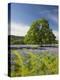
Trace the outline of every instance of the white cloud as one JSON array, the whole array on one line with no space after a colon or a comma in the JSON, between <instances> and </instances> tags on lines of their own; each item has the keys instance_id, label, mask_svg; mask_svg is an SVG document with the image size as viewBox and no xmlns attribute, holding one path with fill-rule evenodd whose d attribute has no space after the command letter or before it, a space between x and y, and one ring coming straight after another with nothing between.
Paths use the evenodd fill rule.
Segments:
<instances>
[{"instance_id":1,"label":"white cloud","mask_svg":"<svg viewBox=\"0 0 60 80\"><path fill-rule=\"evenodd\" d=\"M54 30L53 29L53 33L55 34L57 41L59 39L59 35L58 31Z\"/></svg>"},{"instance_id":2,"label":"white cloud","mask_svg":"<svg viewBox=\"0 0 60 80\"><path fill-rule=\"evenodd\" d=\"M28 26L21 24L11 23L11 35L21 36L25 36L28 30L29 30L29 26Z\"/></svg>"}]
</instances>

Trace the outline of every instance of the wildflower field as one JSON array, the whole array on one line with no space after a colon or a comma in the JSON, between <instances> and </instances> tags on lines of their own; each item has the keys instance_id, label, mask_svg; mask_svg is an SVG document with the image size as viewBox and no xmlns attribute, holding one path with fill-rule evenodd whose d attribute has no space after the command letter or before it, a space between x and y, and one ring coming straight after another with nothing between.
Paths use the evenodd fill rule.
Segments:
<instances>
[{"instance_id":1,"label":"wildflower field","mask_svg":"<svg viewBox=\"0 0 60 80\"><path fill-rule=\"evenodd\" d=\"M58 74L58 58L57 54L53 52L45 51L38 53L34 53L30 51L29 52L26 48L25 52L26 51L28 52L26 54L22 54L20 51L16 50L11 50L11 75L12 77L21 76L29 76L42 75L48 75L52 74L50 75L54 74Z\"/></svg>"}]
</instances>

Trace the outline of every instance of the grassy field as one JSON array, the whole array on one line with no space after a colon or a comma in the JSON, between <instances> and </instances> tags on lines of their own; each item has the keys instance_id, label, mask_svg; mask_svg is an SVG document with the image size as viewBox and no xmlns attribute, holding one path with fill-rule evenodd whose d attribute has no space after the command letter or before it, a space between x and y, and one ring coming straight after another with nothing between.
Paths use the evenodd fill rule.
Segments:
<instances>
[{"instance_id":1,"label":"grassy field","mask_svg":"<svg viewBox=\"0 0 60 80\"><path fill-rule=\"evenodd\" d=\"M11 50L11 55L12 53L13 57L11 57L11 75L12 77L19 76L30 76L41 75L45 75L58 74L58 58L57 54L51 53L47 52L49 51L40 52L38 55L37 53L35 54L31 52L29 52L25 55L23 55L20 53L18 52L20 51L15 50Z\"/></svg>"}]
</instances>

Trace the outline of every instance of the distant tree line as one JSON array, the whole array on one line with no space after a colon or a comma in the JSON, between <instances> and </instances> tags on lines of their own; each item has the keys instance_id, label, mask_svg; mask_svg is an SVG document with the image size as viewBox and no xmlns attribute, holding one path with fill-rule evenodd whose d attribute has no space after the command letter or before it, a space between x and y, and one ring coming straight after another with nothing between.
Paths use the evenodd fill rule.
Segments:
<instances>
[{"instance_id":1,"label":"distant tree line","mask_svg":"<svg viewBox=\"0 0 60 80\"><path fill-rule=\"evenodd\" d=\"M22 36L18 36L10 35L8 36L10 39L10 43L11 45L18 44L24 44L24 37Z\"/></svg>"}]
</instances>

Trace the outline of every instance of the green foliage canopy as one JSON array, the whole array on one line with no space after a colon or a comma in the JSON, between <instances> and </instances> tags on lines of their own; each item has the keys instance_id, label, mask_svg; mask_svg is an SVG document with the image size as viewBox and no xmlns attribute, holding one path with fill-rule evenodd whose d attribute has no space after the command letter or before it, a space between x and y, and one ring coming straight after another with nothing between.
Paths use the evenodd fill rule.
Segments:
<instances>
[{"instance_id":1,"label":"green foliage canopy","mask_svg":"<svg viewBox=\"0 0 60 80\"><path fill-rule=\"evenodd\" d=\"M24 43L29 44L52 44L56 42L55 38L56 38L52 31L49 27L49 24L47 20L43 19L39 19L39 20L34 21L31 26L29 30L25 36L24 41Z\"/></svg>"}]
</instances>

